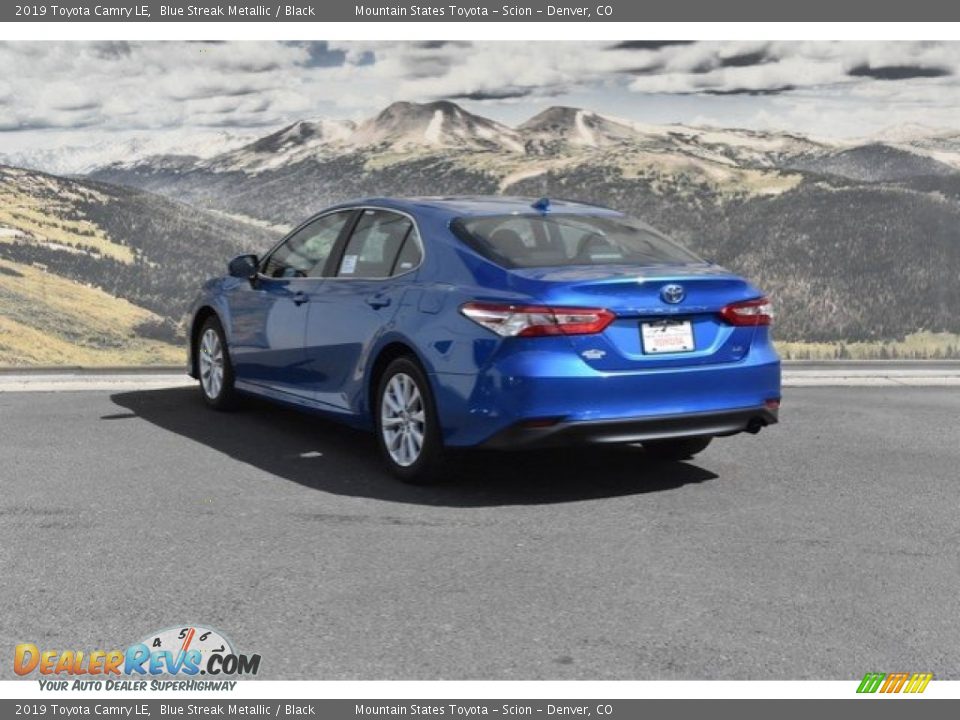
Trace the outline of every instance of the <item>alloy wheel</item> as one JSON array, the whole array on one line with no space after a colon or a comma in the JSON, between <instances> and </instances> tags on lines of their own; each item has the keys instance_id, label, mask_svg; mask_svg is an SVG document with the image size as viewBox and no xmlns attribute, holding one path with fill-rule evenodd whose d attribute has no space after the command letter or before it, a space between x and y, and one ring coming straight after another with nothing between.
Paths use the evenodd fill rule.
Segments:
<instances>
[{"instance_id":1,"label":"alloy wheel","mask_svg":"<svg viewBox=\"0 0 960 720\"><path fill-rule=\"evenodd\" d=\"M212 400L217 398L222 390L224 378L224 356L222 344L218 334L214 328L208 328L204 333L201 340L199 358L201 384L206 395Z\"/></svg>"},{"instance_id":2,"label":"alloy wheel","mask_svg":"<svg viewBox=\"0 0 960 720\"><path fill-rule=\"evenodd\" d=\"M411 376L401 372L392 376L385 387L381 400L380 417L381 433L387 450L392 460L400 466L409 467L417 461L423 449L426 426L426 416L423 399L417 384Z\"/></svg>"}]
</instances>

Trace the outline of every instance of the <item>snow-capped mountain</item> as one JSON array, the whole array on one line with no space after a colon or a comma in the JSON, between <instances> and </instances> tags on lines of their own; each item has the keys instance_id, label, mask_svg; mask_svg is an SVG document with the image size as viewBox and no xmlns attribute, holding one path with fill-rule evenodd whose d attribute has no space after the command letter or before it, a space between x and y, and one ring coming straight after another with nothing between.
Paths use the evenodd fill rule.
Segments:
<instances>
[{"instance_id":1,"label":"snow-capped mountain","mask_svg":"<svg viewBox=\"0 0 960 720\"><path fill-rule=\"evenodd\" d=\"M391 105L376 116L361 123L323 119L299 121L227 152L212 156L196 164L198 168L218 172L238 171L255 174L293 165L303 161L323 159L342 154L373 150L408 153L450 150L522 153L525 147L517 131L494 121L472 114L452 102L418 103L399 102ZM171 163L157 158L143 158L139 165L159 165L158 169L171 169Z\"/></svg>"},{"instance_id":2,"label":"snow-capped mountain","mask_svg":"<svg viewBox=\"0 0 960 720\"><path fill-rule=\"evenodd\" d=\"M295 163L315 155L322 154L329 149L342 146L356 129L354 124L348 121L337 121L326 119L299 121L233 150L214 157L203 165L215 171L233 171L258 172Z\"/></svg>"},{"instance_id":3,"label":"snow-capped mountain","mask_svg":"<svg viewBox=\"0 0 960 720\"><path fill-rule=\"evenodd\" d=\"M941 127L933 127L920 123L906 123L900 125L890 126L870 136L863 137L858 140L858 144L873 142L880 142L894 144L911 144L939 138L956 137L958 133L956 129Z\"/></svg>"},{"instance_id":4,"label":"snow-capped mountain","mask_svg":"<svg viewBox=\"0 0 960 720\"><path fill-rule=\"evenodd\" d=\"M616 144L638 138L640 134L635 126L626 122L583 109L561 106L555 106L544 110L520 125L518 129L531 148L538 150L547 150L565 144L583 147L597 147Z\"/></svg>"},{"instance_id":5,"label":"snow-capped mountain","mask_svg":"<svg viewBox=\"0 0 960 720\"><path fill-rule=\"evenodd\" d=\"M517 131L497 122L471 113L448 100L422 104L407 102L398 102L389 106L375 117L361 124L348 142L354 147L383 147L396 151L406 151L422 148L442 148L484 151L523 152L523 144Z\"/></svg>"},{"instance_id":6,"label":"snow-capped mountain","mask_svg":"<svg viewBox=\"0 0 960 720\"><path fill-rule=\"evenodd\" d=\"M325 119L302 120L260 137L224 132L176 133L159 136L140 136L88 145L68 145L57 148L0 154L0 162L62 174L90 174L106 168L136 171L140 176L195 171L259 174L311 161L361 154L391 158L480 153L487 159L502 154L502 162L512 166L511 172L528 173L528 169L514 165L565 157L579 157L621 149L636 156L656 154L683 162L707 163L723 173L725 168L743 168L822 171L844 170L848 156L830 159L862 146L873 150L852 154L866 165L856 170L856 178L913 176L927 168L937 174L946 172L942 166L960 170L960 135L959 131L914 125L890 128L875 138L825 141L787 132L721 128L680 124L654 125L574 107L554 106L545 109L514 128L468 111L449 100L425 103L397 102L363 122ZM884 167L875 170L870 167L873 158Z\"/></svg>"},{"instance_id":7,"label":"snow-capped mountain","mask_svg":"<svg viewBox=\"0 0 960 720\"><path fill-rule=\"evenodd\" d=\"M630 153L675 158L677 162L707 163L723 173L732 168L802 170L844 173L846 155L833 163L830 159L859 147L871 147L874 151L852 153L865 164L855 171L856 178L894 178L914 175L927 168L940 175L946 166L960 169L960 132L919 127L890 129L881 140L823 141L785 132L705 127L680 124L654 125L574 107L554 106L545 109L514 128L470 112L452 102L440 101L428 103L396 102L362 123L327 119L301 120L257 139L220 136L221 152L212 140L189 141L176 145L167 140L160 153L155 150L161 144L128 146L122 143L111 149L101 148L72 158L71 173L109 167L134 170L141 176L192 171L264 173L310 161L326 161L336 157L359 154L388 153L392 158L452 153L502 154L509 165L519 159L576 156L622 149ZM10 158L21 165L65 171L63 163L37 157L30 163ZM882 167L870 167L873 157ZM69 147L58 153L70 156ZM877 151L886 147L898 152ZM525 168L513 168L525 175Z\"/></svg>"},{"instance_id":8,"label":"snow-capped mountain","mask_svg":"<svg viewBox=\"0 0 960 720\"><path fill-rule=\"evenodd\" d=\"M957 168L936 159L928 153L919 152L908 146L896 146L880 143L871 143L824 154L797 157L789 161L787 167L814 173L837 176L868 182L898 181L916 177L957 175Z\"/></svg>"},{"instance_id":9,"label":"snow-capped mountain","mask_svg":"<svg viewBox=\"0 0 960 720\"><path fill-rule=\"evenodd\" d=\"M644 150L656 152L673 152L721 164L755 167L775 167L783 158L829 150L832 146L792 134L736 129L721 129L678 124L652 125L572 107L554 106L542 111L517 127L531 152L562 152L567 149L601 148L627 144Z\"/></svg>"},{"instance_id":10,"label":"snow-capped mountain","mask_svg":"<svg viewBox=\"0 0 960 720\"><path fill-rule=\"evenodd\" d=\"M160 157L167 157L165 164L171 164L173 158L179 158L178 165L187 157L195 161L213 157L250 142L254 136L225 131L202 131L195 133L181 132L149 135L143 134L88 143L73 143L47 148L34 148L0 153L0 164L26 168L61 175L81 175L109 165L133 166L148 160L157 164Z\"/></svg>"},{"instance_id":11,"label":"snow-capped mountain","mask_svg":"<svg viewBox=\"0 0 960 720\"><path fill-rule=\"evenodd\" d=\"M514 128L469 112L449 101L427 103L397 102L359 124L321 119L296 122L234 149L202 159L185 153L147 157L99 167L91 176L108 182L144 188L185 202L209 205L279 223L326 198L331 200L383 189L368 188L372 174L388 174L390 187L408 195L418 188L424 194L462 190L470 192L528 192L544 194L554 174L611 171L619 177L652 183L659 193L708 191L720 197L773 196L795 187L808 177L832 176L867 182L886 182L931 175L948 177L960 172L960 144L956 144L957 135L914 133L913 145L816 140L793 133L674 124L653 125L573 107L549 107ZM586 191L578 185L573 192L579 195Z\"/></svg>"},{"instance_id":12,"label":"snow-capped mountain","mask_svg":"<svg viewBox=\"0 0 960 720\"><path fill-rule=\"evenodd\" d=\"M838 147L837 142L826 142L789 133L741 129L729 129L679 125L669 127L669 134L672 142L678 148L696 156L722 163L728 163L740 166L773 168L780 167L789 159L801 155L816 155L832 151Z\"/></svg>"},{"instance_id":13,"label":"snow-capped mountain","mask_svg":"<svg viewBox=\"0 0 960 720\"><path fill-rule=\"evenodd\" d=\"M908 140L890 144L894 147L927 156L939 162L960 170L960 132L953 130L945 130L923 136L915 137Z\"/></svg>"}]
</instances>

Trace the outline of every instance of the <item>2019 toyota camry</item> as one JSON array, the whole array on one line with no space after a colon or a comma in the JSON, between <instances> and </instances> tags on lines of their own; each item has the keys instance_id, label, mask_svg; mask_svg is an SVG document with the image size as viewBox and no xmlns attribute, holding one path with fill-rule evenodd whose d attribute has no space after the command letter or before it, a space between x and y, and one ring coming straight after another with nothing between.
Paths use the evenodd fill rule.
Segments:
<instances>
[{"instance_id":1,"label":"2019 toyota camry","mask_svg":"<svg viewBox=\"0 0 960 720\"><path fill-rule=\"evenodd\" d=\"M228 276L207 281L191 309L189 367L210 407L230 407L239 393L248 393L312 410L375 432L387 464L400 479L420 483L442 478L444 451L457 447L526 448L569 443L641 443L650 456L685 460L706 447L713 437L754 431L776 422L780 399L780 362L770 340L771 305L760 290L725 269L702 260L650 226L607 208L573 202L500 197L383 198L336 205L305 221L262 257L243 255L230 261Z\"/></svg>"}]
</instances>

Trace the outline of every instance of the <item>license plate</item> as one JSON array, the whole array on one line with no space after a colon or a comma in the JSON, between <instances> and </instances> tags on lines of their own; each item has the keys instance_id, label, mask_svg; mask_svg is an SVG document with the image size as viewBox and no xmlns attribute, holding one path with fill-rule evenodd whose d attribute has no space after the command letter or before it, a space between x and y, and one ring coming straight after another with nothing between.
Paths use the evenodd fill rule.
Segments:
<instances>
[{"instance_id":1,"label":"license plate","mask_svg":"<svg viewBox=\"0 0 960 720\"><path fill-rule=\"evenodd\" d=\"M643 350L645 354L657 354L687 352L694 350L694 341L691 321L669 320L663 320L654 322L641 322L641 331Z\"/></svg>"}]
</instances>

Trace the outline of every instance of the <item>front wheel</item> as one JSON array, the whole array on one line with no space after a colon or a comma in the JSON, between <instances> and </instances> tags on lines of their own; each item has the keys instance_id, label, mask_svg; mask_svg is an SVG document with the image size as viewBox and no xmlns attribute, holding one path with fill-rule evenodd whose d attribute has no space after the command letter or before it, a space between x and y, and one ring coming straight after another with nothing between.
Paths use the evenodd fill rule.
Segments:
<instances>
[{"instance_id":1,"label":"front wheel","mask_svg":"<svg viewBox=\"0 0 960 720\"><path fill-rule=\"evenodd\" d=\"M643 447L647 455L657 460L676 461L689 459L706 448L711 443L712 437L693 437L651 441L643 443Z\"/></svg>"},{"instance_id":2,"label":"front wheel","mask_svg":"<svg viewBox=\"0 0 960 720\"><path fill-rule=\"evenodd\" d=\"M442 481L443 445L430 386L425 374L416 362L405 356L391 362L380 379L374 408L377 436L383 457L393 474L405 482L413 484L430 484Z\"/></svg>"},{"instance_id":3,"label":"front wheel","mask_svg":"<svg viewBox=\"0 0 960 720\"><path fill-rule=\"evenodd\" d=\"M219 410L229 409L235 405L234 375L227 348L224 331L220 322L215 316L211 316L204 323L199 333L197 347L197 367L200 383L200 389L204 400L209 406Z\"/></svg>"}]
</instances>

